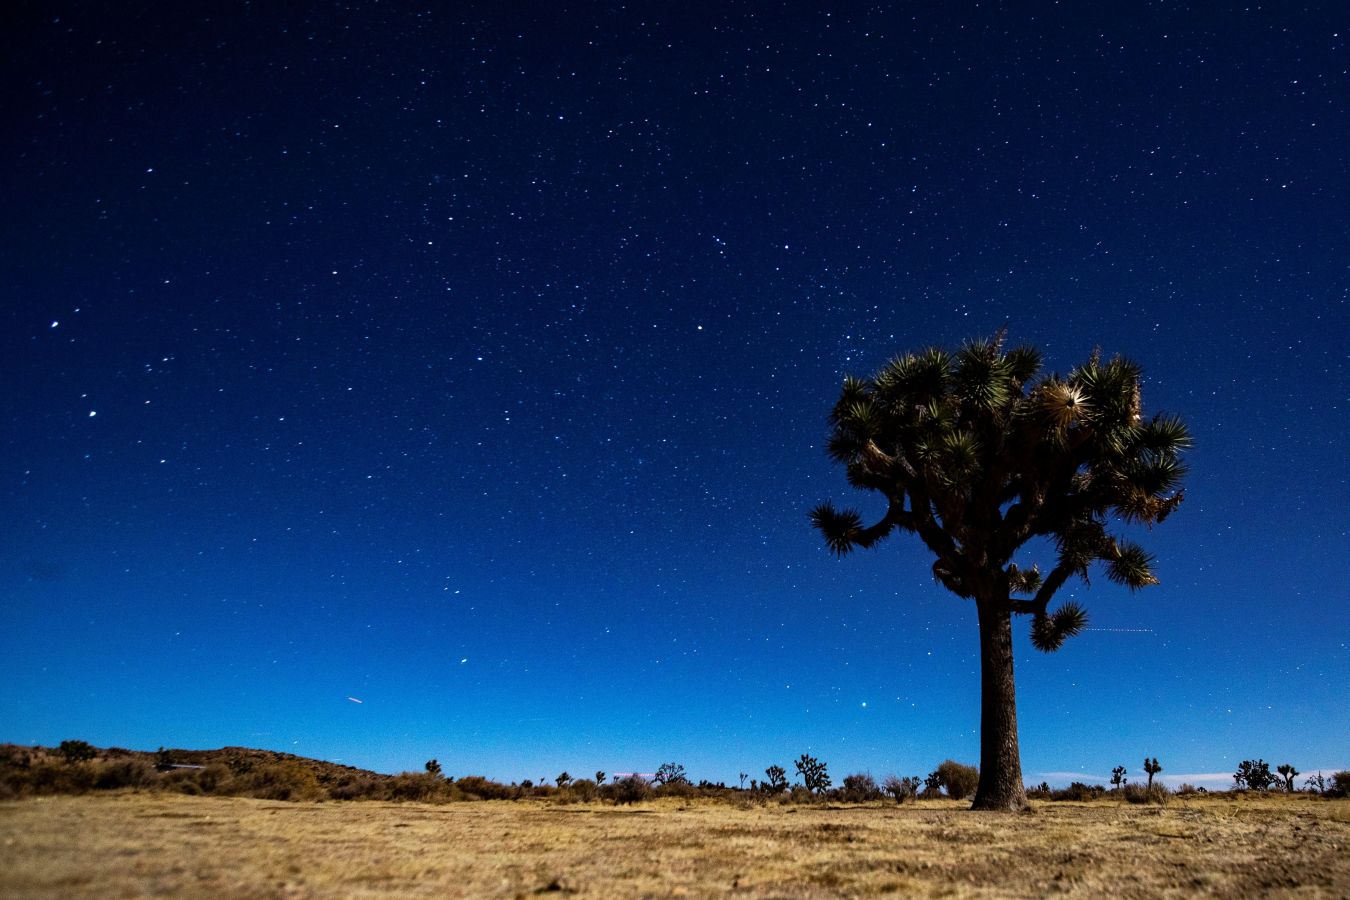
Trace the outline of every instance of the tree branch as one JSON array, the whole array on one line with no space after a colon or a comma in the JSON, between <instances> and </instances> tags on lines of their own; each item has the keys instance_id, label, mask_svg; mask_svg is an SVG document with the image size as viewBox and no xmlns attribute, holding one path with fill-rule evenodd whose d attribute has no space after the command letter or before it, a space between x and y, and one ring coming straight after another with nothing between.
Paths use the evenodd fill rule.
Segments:
<instances>
[{"instance_id":1,"label":"tree branch","mask_svg":"<svg viewBox=\"0 0 1350 900\"><path fill-rule=\"evenodd\" d=\"M1011 600L1010 604L1013 612L1022 615L1044 615L1050 601L1058 590L1079 567L1061 560L1048 574L1033 598L1029 600Z\"/></svg>"}]
</instances>

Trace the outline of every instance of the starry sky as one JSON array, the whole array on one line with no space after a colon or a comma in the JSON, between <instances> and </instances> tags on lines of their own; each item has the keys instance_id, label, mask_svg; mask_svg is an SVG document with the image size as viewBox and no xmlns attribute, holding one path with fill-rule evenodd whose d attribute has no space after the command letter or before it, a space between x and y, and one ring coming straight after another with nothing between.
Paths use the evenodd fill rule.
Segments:
<instances>
[{"instance_id":1,"label":"starry sky","mask_svg":"<svg viewBox=\"0 0 1350 900\"><path fill-rule=\"evenodd\" d=\"M924 774L943 759L978 760L978 660L974 609L933 582L925 548L903 535L841 561L827 553L805 513L826 498L878 514L878 498L853 493L821 447L842 374L869 374L896 352L1008 330L1063 372L1100 347L1145 367L1145 410L1180 413L1196 437L1185 505L1145 538L1163 584L1134 595L1100 577L1067 593L1088 607L1092 628L1047 657L1016 627L1023 766L1027 781L1100 778L1158 755L1168 778L1221 785L1242 758L1348 768L1350 492L1347 488L1350 16L1335 4L848 4L380 3L74 4L30 1L8 8L3 50L0 252L0 741L53 744L68 737L137 748L251 745L396 772L438 757L447 773L519 779L684 764L693 777L732 782L809 751L843 774Z\"/></svg>"}]
</instances>

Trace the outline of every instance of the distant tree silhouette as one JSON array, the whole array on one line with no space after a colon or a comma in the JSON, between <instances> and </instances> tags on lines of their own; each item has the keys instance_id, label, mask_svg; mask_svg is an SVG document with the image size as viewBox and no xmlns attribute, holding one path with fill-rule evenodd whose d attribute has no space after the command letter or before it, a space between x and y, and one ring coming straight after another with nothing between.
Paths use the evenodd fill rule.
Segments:
<instances>
[{"instance_id":1,"label":"distant tree silhouette","mask_svg":"<svg viewBox=\"0 0 1350 900\"><path fill-rule=\"evenodd\" d=\"M605 781L606 777L606 772L599 770L595 774L595 781L597 785L603 785Z\"/></svg>"},{"instance_id":2,"label":"distant tree silhouette","mask_svg":"<svg viewBox=\"0 0 1350 900\"><path fill-rule=\"evenodd\" d=\"M1286 791L1293 794L1294 788L1294 778L1300 774L1291 764L1286 763L1278 766L1276 770L1285 780Z\"/></svg>"},{"instance_id":3,"label":"distant tree silhouette","mask_svg":"<svg viewBox=\"0 0 1350 900\"><path fill-rule=\"evenodd\" d=\"M173 753L162 746L157 749L155 756L155 768L160 771L168 771L174 766Z\"/></svg>"},{"instance_id":4,"label":"distant tree silhouette","mask_svg":"<svg viewBox=\"0 0 1350 900\"><path fill-rule=\"evenodd\" d=\"M442 776L442 769L437 759L434 758L427 761L425 765L426 772L431 776L438 779Z\"/></svg>"},{"instance_id":5,"label":"distant tree silhouette","mask_svg":"<svg viewBox=\"0 0 1350 900\"><path fill-rule=\"evenodd\" d=\"M817 794L822 793L830 788L832 781L828 773L826 764L806 754L802 755L795 763L796 770L801 777L804 786L813 793Z\"/></svg>"},{"instance_id":6,"label":"distant tree silhouette","mask_svg":"<svg viewBox=\"0 0 1350 900\"><path fill-rule=\"evenodd\" d=\"M58 751L66 763L72 764L85 761L93 760L97 753L97 749L87 742L80 740L64 740L59 744Z\"/></svg>"},{"instance_id":7,"label":"distant tree silhouette","mask_svg":"<svg viewBox=\"0 0 1350 900\"><path fill-rule=\"evenodd\" d=\"M555 778L556 785L560 788L565 788L573 779L568 772L564 771Z\"/></svg>"},{"instance_id":8,"label":"distant tree silhouette","mask_svg":"<svg viewBox=\"0 0 1350 900\"><path fill-rule=\"evenodd\" d=\"M1235 784L1240 787L1244 786L1252 790L1267 791L1277 779L1271 772L1268 764L1262 758L1255 761L1249 760L1242 761L1234 775Z\"/></svg>"},{"instance_id":9,"label":"distant tree silhouette","mask_svg":"<svg viewBox=\"0 0 1350 900\"><path fill-rule=\"evenodd\" d=\"M688 784L688 779L685 769L682 765L674 763L665 763L658 768L653 778L653 783L657 785L674 784Z\"/></svg>"},{"instance_id":10,"label":"distant tree silhouette","mask_svg":"<svg viewBox=\"0 0 1350 900\"><path fill-rule=\"evenodd\" d=\"M1018 745L1011 623L1013 614L1030 616L1032 643L1049 653L1086 626L1086 612L1072 600L1050 609L1055 593L1072 577L1086 578L1091 564L1102 562L1108 578L1133 590L1158 583L1150 556L1141 546L1108 532L1113 519L1150 525L1163 521L1182 501L1180 452L1191 443L1185 425L1175 417L1143 418L1140 367L1120 356L1103 363L1098 353L1066 375L1037 376L1041 366L1040 352L1027 346L1005 351L1003 331L993 338L969 341L954 353L935 347L895 358L869 379L846 377L829 419L828 455L845 467L849 485L881 493L888 509L873 525L865 525L859 513L823 503L809 513L829 548L838 555L873 546L894 531L916 533L935 557L933 576L956 596L974 601L979 625L982 693L980 779L973 806L978 809L1020 809L1026 805ZM1048 573L1012 561L1021 547L1036 537L1052 541L1057 555Z\"/></svg>"},{"instance_id":11,"label":"distant tree silhouette","mask_svg":"<svg viewBox=\"0 0 1350 900\"><path fill-rule=\"evenodd\" d=\"M1113 769L1112 774L1111 782L1114 788L1118 790L1127 782L1126 773L1127 771L1125 766L1118 766Z\"/></svg>"},{"instance_id":12,"label":"distant tree silhouette","mask_svg":"<svg viewBox=\"0 0 1350 900\"><path fill-rule=\"evenodd\" d=\"M1147 785L1146 790L1151 791L1153 776L1163 770L1156 757L1152 758L1145 757L1143 767L1148 776Z\"/></svg>"},{"instance_id":13,"label":"distant tree silhouette","mask_svg":"<svg viewBox=\"0 0 1350 900\"><path fill-rule=\"evenodd\" d=\"M780 793L786 789L788 784L785 769L777 765L772 765L765 770L765 774L768 780L764 783L766 788L772 793Z\"/></svg>"}]
</instances>

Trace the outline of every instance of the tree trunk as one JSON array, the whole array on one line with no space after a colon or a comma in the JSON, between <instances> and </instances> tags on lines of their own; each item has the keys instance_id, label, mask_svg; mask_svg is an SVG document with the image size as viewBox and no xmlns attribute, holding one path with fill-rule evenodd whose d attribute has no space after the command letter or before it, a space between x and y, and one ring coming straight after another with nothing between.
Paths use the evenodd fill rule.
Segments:
<instances>
[{"instance_id":1,"label":"tree trunk","mask_svg":"<svg viewBox=\"0 0 1350 900\"><path fill-rule=\"evenodd\" d=\"M1018 739L1011 625L1011 613L998 602L977 601L981 651L981 748L979 782L972 809L1017 811L1027 807L1027 801L1021 771Z\"/></svg>"}]
</instances>

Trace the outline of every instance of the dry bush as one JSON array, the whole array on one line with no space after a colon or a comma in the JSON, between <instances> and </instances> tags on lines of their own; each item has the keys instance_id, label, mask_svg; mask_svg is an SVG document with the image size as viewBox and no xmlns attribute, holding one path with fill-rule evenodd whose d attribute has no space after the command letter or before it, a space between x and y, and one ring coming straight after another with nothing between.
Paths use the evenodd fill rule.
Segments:
<instances>
[{"instance_id":1,"label":"dry bush","mask_svg":"<svg viewBox=\"0 0 1350 900\"><path fill-rule=\"evenodd\" d=\"M630 775L604 786L600 792L602 797L621 805L630 804L649 799L652 794L652 789L646 780L636 775Z\"/></svg>"},{"instance_id":2,"label":"dry bush","mask_svg":"<svg viewBox=\"0 0 1350 900\"><path fill-rule=\"evenodd\" d=\"M841 787L838 792L838 798L843 801L855 803L868 802L882 799L883 793L869 773L856 773L845 776Z\"/></svg>"},{"instance_id":3,"label":"dry bush","mask_svg":"<svg viewBox=\"0 0 1350 900\"><path fill-rule=\"evenodd\" d=\"M1148 804L1165 805L1170 797L1170 791L1160 783L1155 783L1151 787L1143 784L1132 783L1124 786L1122 790L1122 795L1129 804Z\"/></svg>"},{"instance_id":4,"label":"dry bush","mask_svg":"<svg viewBox=\"0 0 1350 900\"><path fill-rule=\"evenodd\" d=\"M12 771L8 780L16 795L81 794L93 789L97 778L96 771L92 763L59 763L49 759L44 759L35 762L26 769Z\"/></svg>"},{"instance_id":5,"label":"dry bush","mask_svg":"<svg viewBox=\"0 0 1350 900\"><path fill-rule=\"evenodd\" d=\"M569 792L571 796L571 800L579 802L591 802L597 799L599 788L595 781L583 778L573 781L569 787Z\"/></svg>"},{"instance_id":6,"label":"dry bush","mask_svg":"<svg viewBox=\"0 0 1350 900\"><path fill-rule=\"evenodd\" d=\"M700 796L699 789L685 780L668 781L654 788L652 793L655 798L670 798L687 799Z\"/></svg>"},{"instance_id":7,"label":"dry bush","mask_svg":"<svg viewBox=\"0 0 1350 900\"><path fill-rule=\"evenodd\" d=\"M460 792L464 795L464 799L479 799L490 800L513 799L517 792L515 788L489 779L484 776L471 775L460 778L455 784Z\"/></svg>"},{"instance_id":8,"label":"dry bush","mask_svg":"<svg viewBox=\"0 0 1350 900\"><path fill-rule=\"evenodd\" d=\"M260 799L281 800L317 800L325 798L325 794L313 772L304 766L292 763L270 763L254 767L243 774L235 777L231 792Z\"/></svg>"},{"instance_id":9,"label":"dry bush","mask_svg":"<svg viewBox=\"0 0 1350 900\"><path fill-rule=\"evenodd\" d=\"M338 779L327 788L330 799L337 800L349 800L382 799L388 795L387 780L354 774Z\"/></svg>"},{"instance_id":10,"label":"dry bush","mask_svg":"<svg viewBox=\"0 0 1350 900\"><path fill-rule=\"evenodd\" d=\"M1083 802L1092 800L1102 797L1105 793L1105 788L1100 785L1090 785L1080 782L1073 782L1066 788L1052 792L1052 798L1057 801L1074 801Z\"/></svg>"},{"instance_id":11,"label":"dry bush","mask_svg":"<svg viewBox=\"0 0 1350 900\"><path fill-rule=\"evenodd\" d=\"M950 798L959 800L974 795L979 783L979 773L976 767L959 763L949 759L941 763L935 771Z\"/></svg>"},{"instance_id":12,"label":"dry bush","mask_svg":"<svg viewBox=\"0 0 1350 900\"><path fill-rule=\"evenodd\" d=\"M386 794L388 798L397 801L430 802L438 798L442 782L440 778L428 772L404 772L391 779L387 785Z\"/></svg>"},{"instance_id":13,"label":"dry bush","mask_svg":"<svg viewBox=\"0 0 1350 900\"><path fill-rule=\"evenodd\" d=\"M892 774L885 777L882 784L882 790L898 803L902 803L907 799L912 800L916 798L922 782L917 776L902 778Z\"/></svg>"},{"instance_id":14,"label":"dry bush","mask_svg":"<svg viewBox=\"0 0 1350 900\"><path fill-rule=\"evenodd\" d=\"M159 780L153 766L143 760L131 758L118 758L97 765L95 772L94 788L101 790L125 788L140 789L155 786Z\"/></svg>"}]
</instances>

